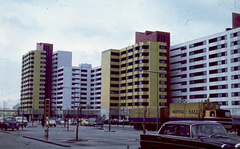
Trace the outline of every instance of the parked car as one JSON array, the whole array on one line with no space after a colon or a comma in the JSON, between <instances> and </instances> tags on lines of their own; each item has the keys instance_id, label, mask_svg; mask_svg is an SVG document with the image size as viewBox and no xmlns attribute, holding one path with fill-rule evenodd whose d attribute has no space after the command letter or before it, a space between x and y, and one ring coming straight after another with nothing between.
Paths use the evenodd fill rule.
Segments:
<instances>
[{"instance_id":1,"label":"parked car","mask_svg":"<svg viewBox=\"0 0 240 149\"><path fill-rule=\"evenodd\" d=\"M88 126L89 122L88 124L88 119L84 119L80 124L82 126Z\"/></svg>"},{"instance_id":2,"label":"parked car","mask_svg":"<svg viewBox=\"0 0 240 149\"><path fill-rule=\"evenodd\" d=\"M58 118L54 121L56 121L56 124L60 125L64 125L64 120L62 118Z\"/></svg>"},{"instance_id":3,"label":"parked car","mask_svg":"<svg viewBox=\"0 0 240 149\"><path fill-rule=\"evenodd\" d=\"M88 121L88 125L91 126L103 126L104 124L102 119L100 118L89 118Z\"/></svg>"},{"instance_id":4,"label":"parked car","mask_svg":"<svg viewBox=\"0 0 240 149\"><path fill-rule=\"evenodd\" d=\"M77 121L73 119L71 119L67 121L67 125L69 122L69 125L73 125L77 124Z\"/></svg>"},{"instance_id":5,"label":"parked car","mask_svg":"<svg viewBox=\"0 0 240 149\"><path fill-rule=\"evenodd\" d=\"M22 128L24 126L25 128L28 124L28 122L26 117L15 117L16 120L20 125Z\"/></svg>"},{"instance_id":6,"label":"parked car","mask_svg":"<svg viewBox=\"0 0 240 149\"><path fill-rule=\"evenodd\" d=\"M129 120L119 120L119 124L121 125L125 124L123 125L129 125L130 124Z\"/></svg>"},{"instance_id":7,"label":"parked car","mask_svg":"<svg viewBox=\"0 0 240 149\"><path fill-rule=\"evenodd\" d=\"M104 119L104 124L108 124L109 123L109 119Z\"/></svg>"},{"instance_id":8,"label":"parked car","mask_svg":"<svg viewBox=\"0 0 240 149\"><path fill-rule=\"evenodd\" d=\"M170 122L167 122L163 124L157 134L140 134L140 141L141 149L164 148L173 148L171 149L180 148L199 148L230 149L239 149L240 147L240 141L229 137L229 136L226 130L222 124L216 122L198 121L174 121Z\"/></svg>"},{"instance_id":9,"label":"parked car","mask_svg":"<svg viewBox=\"0 0 240 149\"><path fill-rule=\"evenodd\" d=\"M49 126L52 127L52 126L56 127L56 123L55 118L50 118L48 122L48 118L46 118L46 125L47 123L47 126L49 121Z\"/></svg>"},{"instance_id":10,"label":"parked car","mask_svg":"<svg viewBox=\"0 0 240 149\"><path fill-rule=\"evenodd\" d=\"M19 130L20 124L16 121L15 117L11 116L7 116L9 117L4 117L2 122L1 125L1 130L4 129L6 130L10 128L10 129L14 130L15 129Z\"/></svg>"},{"instance_id":11,"label":"parked car","mask_svg":"<svg viewBox=\"0 0 240 149\"><path fill-rule=\"evenodd\" d=\"M114 125L119 123L118 120L119 119L111 119L111 124L113 124Z\"/></svg>"}]
</instances>

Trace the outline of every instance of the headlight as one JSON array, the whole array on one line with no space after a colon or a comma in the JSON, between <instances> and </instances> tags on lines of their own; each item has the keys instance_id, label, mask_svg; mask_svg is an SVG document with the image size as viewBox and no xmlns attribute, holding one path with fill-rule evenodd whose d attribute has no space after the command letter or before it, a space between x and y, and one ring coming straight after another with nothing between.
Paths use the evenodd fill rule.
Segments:
<instances>
[{"instance_id":1,"label":"headlight","mask_svg":"<svg viewBox=\"0 0 240 149\"><path fill-rule=\"evenodd\" d=\"M9 123L4 123L7 125L9 125Z\"/></svg>"},{"instance_id":2,"label":"headlight","mask_svg":"<svg viewBox=\"0 0 240 149\"><path fill-rule=\"evenodd\" d=\"M17 123L16 126L19 126L19 123Z\"/></svg>"},{"instance_id":3,"label":"headlight","mask_svg":"<svg viewBox=\"0 0 240 149\"><path fill-rule=\"evenodd\" d=\"M239 143L235 145L235 149L240 149L240 143Z\"/></svg>"}]
</instances>

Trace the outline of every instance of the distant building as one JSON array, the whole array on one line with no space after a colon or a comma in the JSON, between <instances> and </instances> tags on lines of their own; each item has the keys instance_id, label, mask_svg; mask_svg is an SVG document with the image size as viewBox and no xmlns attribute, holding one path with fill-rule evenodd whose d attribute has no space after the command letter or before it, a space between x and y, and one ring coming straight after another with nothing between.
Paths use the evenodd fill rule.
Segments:
<instances>
[{"instance_id":1,"label":"distant building","mask_svg":"<svg viewBox=\"0 0 240 149\"><path fill-rule=\"evenodd\" d=\"M235 115L240 112L240 91L239 93L240 85L240 27L239 23L240 15L238 14L233 14L233 28L220 33L219 33L194 40L171 46L170 49L170 71L179 72L172 75L170 80L171 84L171 97L170 95L171 102L177 102L180 100L185 100L188 102L198 102L206 100L215 101L221 104L221 108L228 109L232 110L232 115L236 116Z\"/></svg>"},{"instance_id":2,"label":"distant building","mask_svg":"<svg viewBox=\"0 0 240 149\"><path fill-rule=\"evenodd\" d=\"M136 32L136 44L120 49L110 49L102 52L102 68L101 109L101 114L103 117L112 119L115 118L122 118L129 115L128 109L147 106L148 107L156 107L157 105L164 106L168 104L168 96L167 77L168 69L167 65L168 61L167 57L170 45L170 34L165 32L152 32L148 31L144 33ZM154 73L156 72L162 72L160 73Z\"/></svg>"},{"instance_id":3,"label":"distant building","mask_svg":"<svg viewBox=\"0 0 240 149\"><path fill-rule=\"evenodd\" d=\"M25 116L30 117L34 116L39 117L37 116L42 116L44 112L44 105L45 99L51 99L51 92L52 70L52 58L53 46L52 44L44 43L37 43L37 47L36 50L29 51L28 53L22 56L22 68L21 89L20 110L22 112L24 111ZM49 109L46 110L49 111Z\"/></svg>"},{"instance_id":4,"label":"distant building","mask_svg":"<svg viewBox=\"0 0 240 149\"><path fill-rule=\"evenodd\" d=\"M76 117L78 108L80 106L82 110L80 115L87 116L100 116L100 106L101 102L100 98L101 94L101 67L92 68L91 64L80 64L78 67L72 66L72 53L65 51L58 51L53 53L53 64L52 99L51 103L53 108L54 117L63 117L69 114L71 118L72 117Z\"/></svg>"},{"instance_id":5,"label":"distant building","mask_svg":"<svg viewBox=\"0 0 240 149\"><path fill-rule=\"evenodd\" d=\"M20 112L24 111L24 115L30 120L33 116L37 118L42 118L44 113L44 109L46 108L46 116L50 115L52 117L63 117L68 115L68 113L70 117L76 117L79 104L82 110L81 113L82 116L100 116L101 100L101 66L92 68L91 64L80 64L78 67L72 66L72 52L64 51L58 51L53 53L53 45L45 43L37 43L37 50L30 51L22 57L22 74L21 93Z\"/></svg>"}]
</instances>

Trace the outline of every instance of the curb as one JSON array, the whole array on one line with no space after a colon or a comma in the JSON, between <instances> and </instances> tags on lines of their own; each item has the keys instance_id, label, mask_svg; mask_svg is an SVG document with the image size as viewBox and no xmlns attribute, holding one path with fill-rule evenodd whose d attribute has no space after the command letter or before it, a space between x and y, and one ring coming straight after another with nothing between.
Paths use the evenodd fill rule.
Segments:
<instances>
[{"instance_id":1,"label":"curb","mask_svg":"<svg viewBox=\"0 0 240 149\"><path fill-rule=\"evenodd\" d=\"M57 143L56 143L49 141L36 138L31 137L23 136L23 138L26 138L39 141L51 144L60 146L65 147L72 147L69 145L65 145Z\"/></svg>"}]
</instances>

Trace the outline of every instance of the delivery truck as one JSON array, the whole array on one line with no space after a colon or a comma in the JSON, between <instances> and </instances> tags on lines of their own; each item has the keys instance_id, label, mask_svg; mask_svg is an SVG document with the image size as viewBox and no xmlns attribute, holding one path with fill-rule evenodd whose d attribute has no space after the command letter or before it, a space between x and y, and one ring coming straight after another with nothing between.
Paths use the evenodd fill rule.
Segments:
<instances>
[{"instance_id":1,"label":"delivery truck","mask_svg":"<svg viewBox=\"0 0 240 149\"><path fill-rule=\"evenodd\" d=\"M134 129L138 130L141 129L145 128L148 130L154 130L159 129L161 125L165 122L170 121L189 120L208 121L213 121L218 122L224 125L224 126L227 130L231 130L232 128L232 119L231 114L229 110L220 109L220 105L216 102L200 102L198 103L171 103L168 107L166 106L159 106L159 107L158 111L156 107L149 107L137 108L129 109L129 118L130 124L134 126ZM158 112L158 121L157 118L157 110ZM157 126L157 121L158 123L158 128L156 128Z\"/></svg>"}]
</instances>

